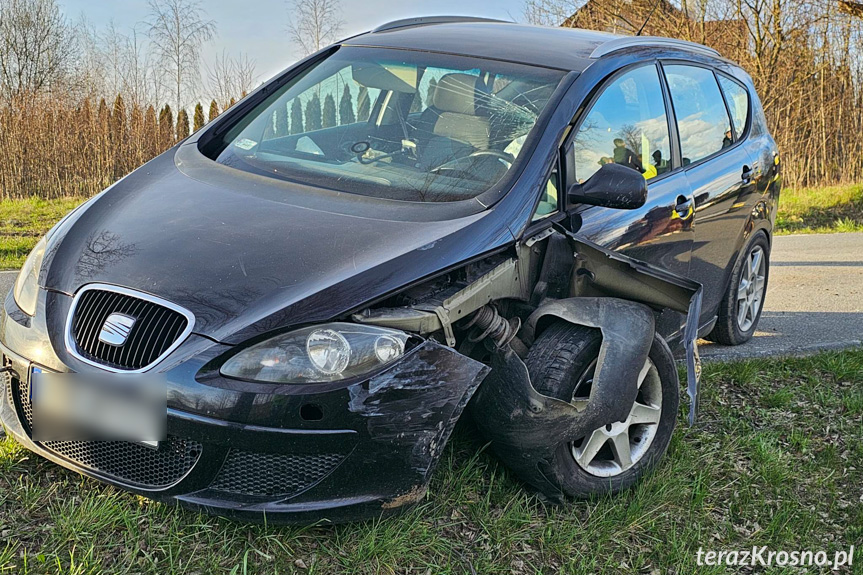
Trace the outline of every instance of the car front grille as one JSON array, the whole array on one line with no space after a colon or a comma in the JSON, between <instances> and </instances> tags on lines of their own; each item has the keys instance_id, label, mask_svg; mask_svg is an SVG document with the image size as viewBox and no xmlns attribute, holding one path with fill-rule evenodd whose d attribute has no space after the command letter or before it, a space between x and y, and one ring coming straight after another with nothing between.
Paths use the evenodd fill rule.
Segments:
<instances>
[{"instance_id":1,"label":"car front grille","mask_svg":"<svg viewBox=\"0 0 863 575\"><path fill-rule=\"evenodd\" d=\"M32 433L33 416L32 405L30 401L29 383L16 379L11 379L10 389L16 387L18 392L17 395L18 404L20 408L20 414L23 414L24 418L24 426L28 433ZM14 400L12 405L15 405Z\"/></svg>"},{"instance_id":2,"label":"car front grille","mask_svg":"<svg viewBox=\"0 0 863 575\"><path fill-rule=\"evenodd\" d=\"M93 471L127 485L149 489L164 489L180 481L196 464L202 452L202 445L194 441L168 436L167 441L161 441L157 450L142 444L124 441L45 441L38 444L88 470ZM7 384L13 405L17 410L28 435L32 432L33 416L32 405L29 399L29 384L14 378L7 378Z\"/></svg>"},{"instance_id":3,"label":"car front grille","mask_svg":"<svg viewBox=\"0 0 863 575\"><path fill-rule=\"evenodd\" d=\"M302 454L278 454L253 452L231 449L219 473L209 489L252 497L284 498L298 494L316 484L333 471L345 458L345 454L337 453Z\"/></svg>"},{"instance_id":4,"label":"car front grille","mask_svg":"<svg viewBox=\"0 0 863 575\"><path fill-rule=\"evenodd\" d=\"M160 442L157 450L141 444L122 441L50 441L41 443L41 445L83 467L114 479L124 484L146 488L167 488L181 480L194 466L201 454L202 445L194 441L168 436L167 441Z\"/></svg>"},{"instance_id":5,"label":"car front grille","mask_svg":"<svg viewBox=\"0 0 863 575\"><path fill-rule=\"evenodd\" d=\"M13 385L17 385L17 380L12 377L10 373L4 372L0 377L0 383L4 387L9 405L15 407Z\"/></svg>"},{"instance_id":6,"label":"car front grille","mask_svg":"<svg viewBox=\"0 0 863 575\"><path fill-rule=\"evenodd\" d=\"M161 299L144 294L110 286L86 286L77 294L67 330L67 345L74 354L85 361L119 371L142 371L156 364L175 348L190 331L193 317L190 313ZM122 345L111 345L101 340L100 335L110 314L121 314L136 320Z\"/></svg>"}]
</instances>

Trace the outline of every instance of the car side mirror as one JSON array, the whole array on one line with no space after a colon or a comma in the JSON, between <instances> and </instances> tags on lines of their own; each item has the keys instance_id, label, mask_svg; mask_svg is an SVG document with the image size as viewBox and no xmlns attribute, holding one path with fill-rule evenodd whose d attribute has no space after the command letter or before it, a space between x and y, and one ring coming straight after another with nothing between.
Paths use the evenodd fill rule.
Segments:
<instances>
[{"instance_id":1,"label":"car side mirror","mask_svg":"<svg viewBox=\"0 0 863 575\"><path fill-rule=\"evenodd\" d=\"M571 185L568 190L568 200L570 204L579 203L621 209L634 209L643 206L647 199L647 183L643 175L636 170L620 164L609 163L601 166L599 170L584 183Z\"/></svg>"}]
</instances>

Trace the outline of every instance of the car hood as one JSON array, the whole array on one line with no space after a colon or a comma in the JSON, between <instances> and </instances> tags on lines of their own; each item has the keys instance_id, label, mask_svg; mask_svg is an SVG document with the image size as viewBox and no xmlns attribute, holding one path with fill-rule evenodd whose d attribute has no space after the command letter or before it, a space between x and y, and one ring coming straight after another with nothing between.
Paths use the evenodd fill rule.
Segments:
<instances>
[{"instance_id":1,"label":"car hood","mask_svg":"<svg viewBox=\"0 0 863 575\"><path fill-rule=\"evenodd\" d=\"M508 228L487 217L493 210L441 221L410 221L410 217L381 219L308 207L308 190L278 184L278 190L266 190L266 178L222 180L216 184L189 176L176 167L172 150L131 174L89 202L59 226L50 238L40 280L44 287L72 295L87 283L113 284L152 294L183 306L195 315L194 332L227 343L237 343L265 332L313 321L326 321L421 278L513 240ZM342 194L342 205L354 201L346 194Z\"/></svg>"}]
</instances>

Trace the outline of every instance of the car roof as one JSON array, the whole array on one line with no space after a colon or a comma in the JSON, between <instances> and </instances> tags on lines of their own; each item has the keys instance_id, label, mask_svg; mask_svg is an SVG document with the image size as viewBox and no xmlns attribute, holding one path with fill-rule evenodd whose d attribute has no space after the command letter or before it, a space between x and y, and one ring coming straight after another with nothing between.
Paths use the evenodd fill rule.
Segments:
<instances>
[{"instance_id":1,"label":"car roof","mask_svg":"<svg viewBox=\"0 0 863 575\"><path fill-rule=\"evenodd\" d=\"M342 45L407 49L440 52L490 59L503 60L570 71L581 71L592 62L590 55L597 47L620 36L607 33L577 29L544 27L482 20L463 20L401 25L390 27L393 23L344 41Z\"/></svg>"},{"instance_id":2,"label":"car roof","mask_svg":"<svg viewBox=\"0 0 863 575\"><path fill-rule=\"evenodd\" d=\"M659 47L721 58L717 51L699 44L668 38L636 36L624 36L598 31L571 28L535 26L480 18L452 16L437 16L399 20L382 25L372 31L344 40L342 45L405 49L456 54L494 60L502 60L569 71L581 72L598 58L629 48Z\"/></svg>"}]
</instances>

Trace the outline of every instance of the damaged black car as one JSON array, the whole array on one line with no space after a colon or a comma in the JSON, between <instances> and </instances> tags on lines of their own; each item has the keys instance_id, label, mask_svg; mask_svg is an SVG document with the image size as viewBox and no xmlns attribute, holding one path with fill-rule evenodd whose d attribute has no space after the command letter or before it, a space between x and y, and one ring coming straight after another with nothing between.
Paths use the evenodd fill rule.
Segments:
<instances>
[{"instance_id":1,"label":"damaged black car","mask_svg":"<svg viewBox=\"0 0 863 575\"><path fill-rule=\"evenodd\" d=\"M393 22L315 53L265 84L206 127L71 212L42 239L26 261L0 316L3 387L1 422L20 444L58 464L141 495L235 518L302 523L352 520L394 512L420 500L455 424L467 412L499 458L527 484L554 501L622 490L653 468L667 450L680 404L675 352L686 358L690 423L696 415L699 367L696 340L703 336L725 344L743 343L755 332L766 290L771 238L781 180L779 157L749 76L705 46L680 41L525 26L470 18L439 17Z\"/></svg>"}]
</instances>

